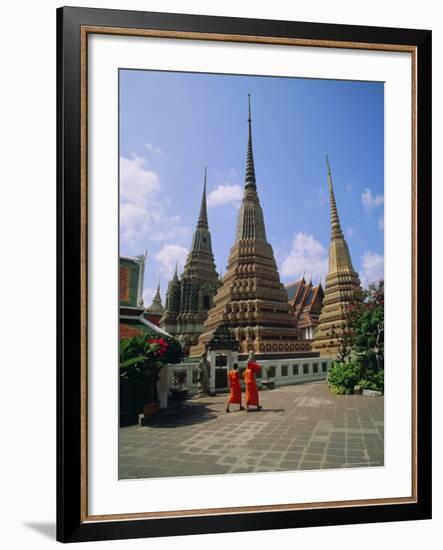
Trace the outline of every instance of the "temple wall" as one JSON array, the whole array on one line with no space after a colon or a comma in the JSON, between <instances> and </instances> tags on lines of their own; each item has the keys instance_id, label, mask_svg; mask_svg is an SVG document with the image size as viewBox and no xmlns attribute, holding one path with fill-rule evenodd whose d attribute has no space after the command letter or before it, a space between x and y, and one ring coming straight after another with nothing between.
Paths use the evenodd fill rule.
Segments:
<instances>
[{"instance_id":1,"label":"temple wall","mask_svg":"<svg viewBox=\"0 0 443 550\"><path fill-rule=\"evenodd\" d=\"M269 380L273 382L278 387L316 381L326 380L327 374L334 360L332 357L299 357L301 358L283 359L260 360L259 363L262 368L261 376L257 377L258 387L261 389L263 381L267 379L266 370L271 369ZM198 393L198 361L194 362L189 362L173 365L168 365L167 369L168 379L168 388L178 387L174 382L174 374L179 372L184 373L185 381L183 385L188 389L190 395L194 395ZM246 361L238 361L240 370L246 368ZM220 393L227 391L227 385L225 389L220 389Z\"/></svg>"}]
</instances>

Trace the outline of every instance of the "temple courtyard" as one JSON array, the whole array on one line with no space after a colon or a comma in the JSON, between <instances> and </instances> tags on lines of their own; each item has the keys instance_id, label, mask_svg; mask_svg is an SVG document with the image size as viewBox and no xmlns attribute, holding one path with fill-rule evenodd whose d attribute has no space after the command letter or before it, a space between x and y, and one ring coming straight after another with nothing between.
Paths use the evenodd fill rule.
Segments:
<instances>
[{"instance_id":1,"label":"temple courtyard","mask_svg":"<svg viewBox=\"0 0 443 550\"><path fill-rule=\"evenodd\" d=\"M225 412L227 393L212 397L194 398L178 403L171 403L168 411L147 426L132 426L120 428L119 479L222 474L364 467L379 467L384 465L384 398L358 395L338 396L331 394L326 384L322 381L281 387L259 393L263 410L247 412L237 410L238 406L233 405L229 414Z\"/></svg>"}]
</instances>

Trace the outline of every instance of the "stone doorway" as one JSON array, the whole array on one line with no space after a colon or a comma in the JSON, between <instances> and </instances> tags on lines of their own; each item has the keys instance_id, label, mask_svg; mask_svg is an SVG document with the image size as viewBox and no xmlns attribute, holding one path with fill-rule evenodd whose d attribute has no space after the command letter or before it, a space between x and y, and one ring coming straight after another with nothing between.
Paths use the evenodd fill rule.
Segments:
<instances>
[{"instance_id":1,"label":"stone doorway","mask_svg":"<svg viewBox=\"0 0 443 550\"><path fill-rule=\"evenodd\" d=\"M215 357L215 387L216 391L219 390L226 390L228 387L228 381L227 377L228 371L228 356L225 354L217 353Z\"/></svg>"}]
</instances>

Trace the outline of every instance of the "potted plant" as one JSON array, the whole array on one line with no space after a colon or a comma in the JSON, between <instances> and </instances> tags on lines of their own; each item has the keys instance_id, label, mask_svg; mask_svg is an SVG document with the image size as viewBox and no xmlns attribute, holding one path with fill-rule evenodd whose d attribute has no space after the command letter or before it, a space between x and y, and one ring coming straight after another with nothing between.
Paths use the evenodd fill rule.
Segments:
<instances>
[{"instance_id":1,"label":"potted plant","mask_svg":"<svg viewBox=\"0 0 443 550\"><path fill-rule=\"evenodd\" d=\"M171 338L155 337L141 335L121 340L120 345L120 371L121 383L128 383L140 389L144 397L143 408L144 416L148 418L154 415L158 410L159 406L158 402L157 385L160 371L166 364L180 361L182 354L181 346L177 341Z\"/></svg>"}]
</instances>

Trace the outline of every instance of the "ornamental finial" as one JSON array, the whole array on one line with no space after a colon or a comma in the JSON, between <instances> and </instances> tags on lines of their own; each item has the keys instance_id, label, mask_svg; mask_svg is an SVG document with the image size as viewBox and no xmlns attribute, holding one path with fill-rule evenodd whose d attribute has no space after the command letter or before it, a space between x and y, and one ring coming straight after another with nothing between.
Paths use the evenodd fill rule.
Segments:
<instances>
[{"instance_id":1,"label":"ornamental finial","mask_svg":"<svg viewBox=\"0 0 443 550\"><path fill-rule=\"evenodd\" d=\"M248 136L247 157L246 168L245 187L256 187L256 182L254 162L253 152L252 145L252 130L251 113L251 109L250 94L248 94Z\"/></svg>"},{"instance_id":2,"label":"ornamental finial","mask_svg":"<svg viewBox=\"0 0 443 550\"><path fill-rule=\"evenodd\" d=\"M206 198L207 171L207 167L205 167L204 178L204 183L202 196L200 212L198 220L197 227L198 228L208 229L207 207Z\"/></svg>"},{"instance_id":3,"label":"ornamental finial","mask_svg":"<svg viewBox=\"0 0 443 550\"><path fill-rule=\"evenodd\" d=\"M338 239L343 238L343 234L342 232L337 209L334 192L330 167L328 156L326 154L326 160L328 175L328 184L330 199L330 206L331 228L331 239Z\"/></svg>"}]
</instances>

